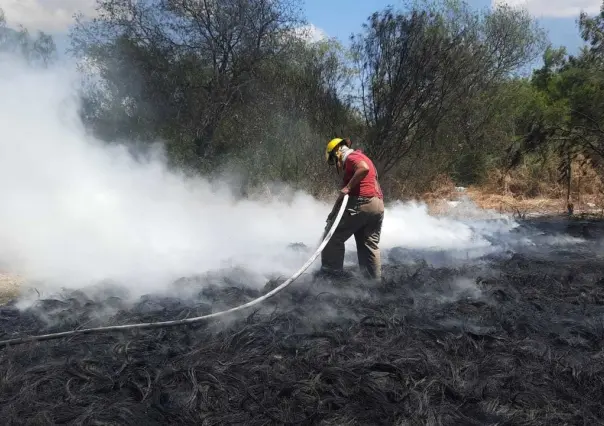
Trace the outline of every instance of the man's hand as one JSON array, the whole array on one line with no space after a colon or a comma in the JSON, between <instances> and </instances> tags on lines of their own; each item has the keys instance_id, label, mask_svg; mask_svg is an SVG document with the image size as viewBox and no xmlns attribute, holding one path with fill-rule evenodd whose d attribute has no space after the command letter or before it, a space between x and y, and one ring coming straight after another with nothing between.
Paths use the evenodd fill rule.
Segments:
<instances>
[{"instance_id":1,"label":"man's hand","mask_svg":"<svg viewBox=\"0 0 604 426\"><path fill-rule=\"evenodd\" d=\"M342 194L346 195L349 194L350 190L350 188L348 186L343 187L340 191L341 193Z\"/></svg>"}]
</instances>

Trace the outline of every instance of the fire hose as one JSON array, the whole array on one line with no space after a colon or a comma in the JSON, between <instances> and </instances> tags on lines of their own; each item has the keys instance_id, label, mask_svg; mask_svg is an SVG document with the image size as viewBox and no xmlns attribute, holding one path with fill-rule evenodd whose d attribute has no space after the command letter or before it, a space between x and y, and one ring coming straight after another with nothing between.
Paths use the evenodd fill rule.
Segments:
<instances>
[{"instance_id":1,"label":"fire hose","mask_svg":"<svg viewBox=\"0 0 604 426\"><path fill-rule=\"evenodd\" d=\"M269 292L247 303L222 311L209 314L202 316L169 321L100 327L68 331L42 335L23 337L0 341L0 345L15 345L29 342L49 340L78 335L99 333L138 329L146 329L161 328L196 323L226 315L234 312L243 310L258 304L268 299L283 290L297 279L315 260L322 251L331 238L341 219L345 210L348 198L348 195L344 195L336 217L331 223L329 231L324 234L322 241L314 253L300 269L296 272L287 280Z\"/></svg>"}]
</instances>

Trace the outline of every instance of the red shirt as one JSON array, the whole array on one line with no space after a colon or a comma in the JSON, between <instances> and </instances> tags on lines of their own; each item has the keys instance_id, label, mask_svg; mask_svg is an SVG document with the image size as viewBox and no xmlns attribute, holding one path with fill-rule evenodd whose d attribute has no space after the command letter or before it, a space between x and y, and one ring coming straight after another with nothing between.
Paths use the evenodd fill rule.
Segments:
<instances>
[{"instance_id":1,"label":"red shirt","mask_svg":"<svg viewBox=\"0 0 604 426\"><path fill-rule=\"evenodd\" d=\"M347 156L344 167L344 173L343 186L346 186L354 174L356 165L361 161L365 161L369 168L369 172L366 175L355 188L351 188L349 194L351 196L360 196L369 198L378 196L377 197L383 200L383 195L377 179L377 171L372 161L359 150L355 150Z\"/></svg>"}]
</instances>

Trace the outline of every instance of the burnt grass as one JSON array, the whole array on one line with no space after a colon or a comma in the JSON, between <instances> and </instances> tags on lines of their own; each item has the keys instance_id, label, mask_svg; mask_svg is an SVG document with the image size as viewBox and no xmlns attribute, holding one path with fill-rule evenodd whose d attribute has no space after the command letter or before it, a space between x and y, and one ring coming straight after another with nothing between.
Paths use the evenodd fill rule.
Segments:
<instances>
[{"instance_id":1,"label":"burnt grass","mask_svg":"<svg viewBox=\"0 0 604 426\"><path fill-rule=\"evenodd\" d=\"M595 425L604 423L604 260L600 242L604 227L600 222L551 220L525 224L499 252L469 261L432 263L420 254L401 250L390 253L391 261L385 265L383 286L371 287L356 277L328 281L303 275L296 283L260 307L233 318L198 325L74 337L0 348L0 417L4 425L64 424L109 425L282 425ZM39 300L34 310L20 312L11 304L0 308L1 339L102 325L167 320L201 315L244 302L261 295L264 290L246 288L244 277L240 282L225 280L222 286L208 285L201 278L181 280L173 285L193 289L197 297L146 296L130 306L116 293L97 294L71 293L60 299ZM577 244L558 244L551 235L573 235L586 240ZM519 242L528 235L536 245ZM94 317L101 310L106 316Z\"/></svg>"}]
</instances>

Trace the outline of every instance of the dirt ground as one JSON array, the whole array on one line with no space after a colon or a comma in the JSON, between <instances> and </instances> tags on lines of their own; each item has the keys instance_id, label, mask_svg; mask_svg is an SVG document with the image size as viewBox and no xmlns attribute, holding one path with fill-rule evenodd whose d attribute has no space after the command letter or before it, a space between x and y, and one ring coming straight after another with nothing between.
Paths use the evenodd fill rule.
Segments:
<instances>
[{"instance_id":1,"label":"dirt ground","mask_svg":"<svg viewBox=\"0 0 604 426\"><path fill-rule=\"evenodd\" d=\"M19 294L19 286L23 280L21 277L2 272L0 272L0 305L4 304Z\"/></svg>"}]
</instances>

